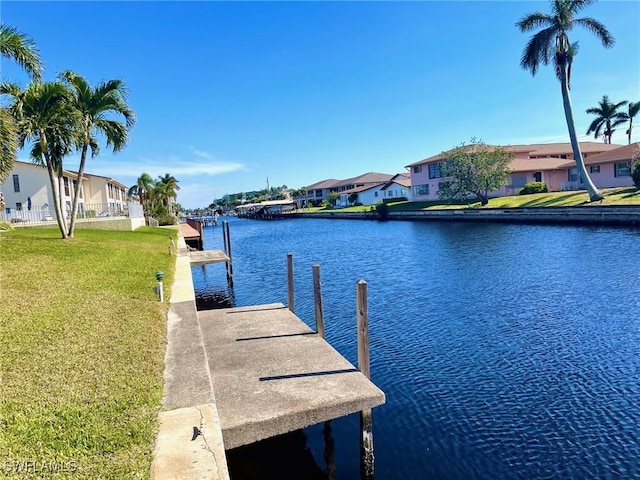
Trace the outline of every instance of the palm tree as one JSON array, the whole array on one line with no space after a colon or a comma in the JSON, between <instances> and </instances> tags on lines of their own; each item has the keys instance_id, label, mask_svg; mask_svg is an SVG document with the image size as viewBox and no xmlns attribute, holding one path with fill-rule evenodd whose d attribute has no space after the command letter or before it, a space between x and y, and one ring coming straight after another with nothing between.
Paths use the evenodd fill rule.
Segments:
<instances>
[{"instance_id":1,"label":"palm tree","mask_svg":"<svg viewBox=\"0 0 640 480\"><path fill-rule=\"evenodd\" d=\"M72 94L74 106L78 112L80 121L78 125L79 145L81 155L69 226L69 236L73 238L78 205L87 155L89 147L93 158L99 153L99 145L97 135L103 136L108 147L112 147L114 152L121 150L126 144L128 140L128 132L135 123L135 115L126 102L126 86L122 80L112 80L100 83L94 88L80 75L71 71L66 71L61 74L61 78L69 87ZM124 116L125 123L107 118L111 114Z\"/></svg>"},{"instance_id":2,"label":"palm tree","mask_svg":"<svg viewBox=\"0 0 640 480\"><path fill-rule=\"evenodd\" d=\"M12 102L8 107L10 112L16 120L18 137L17 147L23 148L27 142L32 143L30 155L34 163L46 166L51 184L53 200L57 219L63 238L67 238L68 234L60 203L60 180L62 173L62 157L70 151L75 144L76 111L71 106L68 89L60 82L37 83L31 82L25 90L21 90L17 85L8 83L0 84L0 94L6 94L12 98Z\"/></svg>"},{"instance_id":3,"label":"palm tree","mask_svg":"<svg viewBox=\"0 0 640 480\"><path fill-rule=\"evenodd\" d=\"M611 144L611 138L616 127L626 122L627 118L627 114L623 112L618 112L618 109L628 103L626 100L615 104L610 102L608 96L604 95L599 103L598 107L586 109L586 113L597 115L597 118L593 120L586 133L588 135L594 132L594 138L598 138L603 133L606 143Z\"/></svg>"},{"instance_id":4,"label":"palm tree","mask_svg":"<svg viewBox=\"0 0 640 480\"><path fill-rule=\"evenodd\" d=\"M136 184L129 188L128 192L128 196L136 195L139 199L144 211L145 215L149 215L150 211L149 210L149 192L151 192L153 188L155 183L153 179L150 175L146 173L142 173L140 177L137 179Z\"/></svg>"},{"instance_id":5,"label":"palm tree","mask_svg":"<svg viewBox=\"0 0 640 480\"><path fill-rule=\"evenodd\" d=\"M556 74L560 80L565 116L575 161L579 172L589 194L590 201L600 201L603 197L593 183L587 172L577 138L570 94L570 73L572 62L577 50L577 43L571 44L567 33L575 26L580 26L585 28L596 36L606 48L612 47L615 40L603 24L590 17L575 18L575 15L596 0L551 0L552 14L536 12L527 15L515 24L523 32L529 31L542 27L540 31L533 35L527 44L521 58L520 67L531 71L532 75L536 74L540 64L547 65L551 59L554 65Z\"/></svg>"},{"instance_id":6,"label":"palm tree","mask_svg":"<svg viewBox=\"0 0 640 480\"><path fill-rule=\"evenodd\" d=\"M39 57L37 47L31 38L13 28L0 23L0 58L6 58L14 61L28 72L34 81L40 81L43 64ZM15 121L4 107L0 107L0 184L13 168L17 154L17 138Z\"/></svg>"},{"instance_id":7,"label":"palm tree","mask_svg":"<svg viewBox=\"0 0 640 480\"><path fill-rule=\"evenodd\" d=\"M156 184L155 191L158 197L158 198L165 207L170 215L172 211L171 205L173 200L177 199L177 192L180 188L178 184L179 182L176 178L168 173L163 176L159 176Z\"/></svg>"},{"instance_id":8,"label":"palm tree","mask_svg":"<svg viewBox=\"0 0 640 480\"><path fill-rule=\"evenodd\" d=\"M629 121L629 127L626 132L628 136L628 144L631 144L631 139L633 124L633 118L637 116L640 111L640 101L636 102L628 102L628 107L627 118Z\"/></svg>"}]
</instances>

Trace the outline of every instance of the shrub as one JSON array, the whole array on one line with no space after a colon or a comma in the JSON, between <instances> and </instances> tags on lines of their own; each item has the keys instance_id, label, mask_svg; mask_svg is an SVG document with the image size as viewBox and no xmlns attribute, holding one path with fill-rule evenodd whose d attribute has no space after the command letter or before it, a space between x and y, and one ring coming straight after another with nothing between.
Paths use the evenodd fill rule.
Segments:
<instances>
[{"instance_id":1,"label":"shrub","mask_svg":"<svg viewBox=\"0 0 640 480\"><path fill-rule=\"evenodd\" d=\"M379 218L379 219L384 220L387 218L388 210L388 204L387 204L383 202L378 202L375 207L377 214Z\"/></svg>"},{"instance_id":2,"label":"shrub","mask_svg":"<svg viewBox=\"0 0 640 480\"><path fill-rule=\"evenodd\" d=\"M175 225L178 223L176 217L172 215L161 215L156 217L157 222L158 220L159 226L173 225Z\"/></svg>"},{"instance_id":3,"label":"shrub","mask_svg":"<svg viewBox=\"0 0 640 480\"><path fill-rule=\"evenodd\" d=\"M528 182L522 189L519 193L520 195L524 195L538 193L547 193L548 191L546 183L542 182Z\"/></svg>"},{"instance_id":4,"label":"shrub","mask_svg":"<svg viewBox=\"0 0 640 480\"><path fill-rule=\"evenodd\" d=\"M634 164L631 175L635 186L638 189L640 189L640 161L638 161L634 163Z\"/></svg>"},{"instance_id":5,"label":"shrub","mask_svg":"<svg viewBox=\"0 0 640 480\"><path fill-rule=\"evenodd\" d=\"M333 204L328 200L323 200L321 203L321 207L325 209L331 209L333 208Z\"/></svg>"}]
</instances>

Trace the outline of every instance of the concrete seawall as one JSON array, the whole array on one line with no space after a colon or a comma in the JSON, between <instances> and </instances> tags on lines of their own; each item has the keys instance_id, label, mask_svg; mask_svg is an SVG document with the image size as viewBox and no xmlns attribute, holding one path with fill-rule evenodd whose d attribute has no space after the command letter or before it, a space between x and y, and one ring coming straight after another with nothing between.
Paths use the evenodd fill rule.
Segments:
<instances>
[{"instance_id":1,"label":"concrete seawall","mask_svg":"<svg viewBox=\"0 0 640 480\"><path fill-rule=\"evenodd\" d=\"M520 223L526 224L603 225L640 226L640 205L616 206L595 206L563 207L490 208L437 209L420 211L403 211L389 212L386 220L439 221L462 221L485 222ZM380 220L374 212L344 212L337 211L333 212L291 214L291 218L312 218L366 220Z\"/></svg>"}]
</instances>

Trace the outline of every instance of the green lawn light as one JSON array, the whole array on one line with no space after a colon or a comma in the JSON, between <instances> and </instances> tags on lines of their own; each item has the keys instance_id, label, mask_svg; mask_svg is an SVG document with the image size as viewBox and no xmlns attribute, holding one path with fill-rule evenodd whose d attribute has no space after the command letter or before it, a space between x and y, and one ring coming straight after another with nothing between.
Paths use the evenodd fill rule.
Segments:
<instances>
[{"instance_id":1,"label":"green lawn light","mask_svg":"<svg viewBox=\"0 0 640 480\"><path fill-rule=\"evenodd\" d=\"M158 286L156 288L156 292L159 297L159 301L162 302L164 301L163 288L163 286L164 272L160 270L156 270L155 276L158 282Z\"/></svg>"}]
</instances>

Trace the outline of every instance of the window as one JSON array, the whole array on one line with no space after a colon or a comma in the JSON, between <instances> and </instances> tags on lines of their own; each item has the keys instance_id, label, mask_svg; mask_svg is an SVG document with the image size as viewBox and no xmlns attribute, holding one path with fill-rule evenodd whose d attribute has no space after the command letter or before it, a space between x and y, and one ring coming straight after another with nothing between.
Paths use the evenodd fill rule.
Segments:
<instances>
[{"instance_id":1,"label":"window","mask_svg":"<svg viewBox=\"0 0 640 480\"><path fill-rule=\"evenodd\" d=\"M18 211L22 210L22 203L20 202L16 202L16 210L18 210Z\"/></svg>"},{"instance_id":2,"label":"window","mask_svg":"<svg viewBox=\"0 0 640 480\"><path fill-rule=\"evenodd\" d=\"M416 196L424 196L429 195L429 185L427 184L422 184L424 185L419 185L413 186L413 195Z\"/></svg>"},{"instance_id":3,"label":"window","mask_svg":"<svg viewBox=\"0 0 640 480\"><path fill-rule=\"evenodd\" d=\"M533 177L535 182L542 182L542 172L534 172Z\"/></svg>"},{"instance_id":4,"label":"window","mask_svg":"<svg viewBox=\"0 0 640 480\"><path fill-rule=\"evenodd\" d=\"M429 172L429 179L441 178L442 177L441 172L441 164L439 163L434 163L436 164L431 164L428 166Z\"/></svg>"},{"instance_id":5,"label":"window","mask_svg":"<svg viewBox=\"0 0 640 480\"><path fill-rule=\"evenodd\" d=\"M413 167L413 173L421 173L422 171L422 165L418 165Z\"/></svg>"},{"instance_id":6,"label":"window","mask_svg":"<svg viewBox=\"0 0 640 480\"><path fill-rule=\"evenodd\" d=\"M571 182L576 182L578 181L578 177L577 168L574 167L574 168L569 169L568 174L568 181Z\"/></svg>"},{"instance_id":7,"label":"window","mask_svg":"<svg viewBox=\"0 0 640 480\"><path fill-rule=\"evenodd\" d=\"M20 192L20 188L19 175L15 174L13 176L13 180L14 192Z\"/></svg>"},{"instance_id":8,"label":"window","mask_svg":"<svg viewBox=\"0 0 640 480\"><path fill-rule=\"evenodd\" d=\"M67 197L70 196L69 183L69 179L66 177L65 176L63 180L64 182L64 186L65 194Z\"/></svg>"},{"instance_id":9,"label":"window","mask_svg":"<svg viewBox=\"0 0 640 480\"><path fill-rule=\"evenodd\" d=\"M518 188L520 187L524 187L526 183L527 178L526 175L517 175L513 174L511 178L511 185Z\"/></svg>"},{"instance_id":10,"label":"window","mask_svg":"<svg viewBox=\"0 0 640 480\"><path fill-rule=\"evenodd\" d=\"M631 175L631 169L630 162L625 162L621 163L615 163L614 168L615 177L618 177Z\"/></svg>"},{"instance_id":11,"label":"window","mask_svg":"<svg viewBox=\"0 0 640 480\"><path fill-rule=\"evenodd\" d=\"M376 192L378 191L374 192L374 197L378 197L378 192Z\"/></svg>"},{"instance_id":12,"label":"window","mask_svg":"<svg viewBox=\"0 0 640 480\"><path fill-rule=\"evenodd\" d=\"M600 173L600 165L593 165L591 166L590 167L590 173Z\"/></svg>"}]
</instances>

